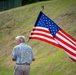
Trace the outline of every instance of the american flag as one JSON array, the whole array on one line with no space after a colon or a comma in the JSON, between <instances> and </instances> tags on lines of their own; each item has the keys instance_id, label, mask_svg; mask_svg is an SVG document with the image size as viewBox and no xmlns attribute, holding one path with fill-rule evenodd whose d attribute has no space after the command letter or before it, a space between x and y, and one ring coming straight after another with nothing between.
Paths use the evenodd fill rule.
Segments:
<instances>
[{"instance_id":1,"label":"american flag","mask_svg":"<svg viewBox=\"0 0 76 75\"><path fill-rule=\"evenodd\" d=\"M34 27L33 28L33 29L29 38L30 39L35 39L47 42L48 43L52 44L60 48L62 48L71 59L76 62L76 40L73 38L63 30L55 23L41 11L40 10L40 14L39 14Z\"/></svg>"}]
</instances>

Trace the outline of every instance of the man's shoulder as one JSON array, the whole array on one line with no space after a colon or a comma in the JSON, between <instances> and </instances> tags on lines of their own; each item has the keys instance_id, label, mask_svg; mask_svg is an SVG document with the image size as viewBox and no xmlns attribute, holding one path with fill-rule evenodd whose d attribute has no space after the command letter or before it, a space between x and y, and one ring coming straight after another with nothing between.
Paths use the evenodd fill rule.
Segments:
<instances>
[{"instance_id":1,"label":"man's shoulder","mask_svg":"<svg viewBox=\"0 0 76 75\"><path fill-rule=\"evenodd\" d=\"M27 47L31 49L31 46L27 45Z\"/></svg>"},{"instance_id":2,"label":"man's shoulder","mask_svg":"<svg viewBox=\"0 0 76 75\"><path fill-rule=\"evenodd\" d=\"M17 45L13 48L19 48L20 46L21 45Z\"/></svg>"},{"instance_id":3,"label":"man's shoulder","mask_svg":"<svg viewBox=\"0 0 76 75\"><path fill-rule=\"evenodd\" d=\"M26 44L26 49L31 50L32 50L31 46L30 46Z\"/></svg>"}]
</instances>

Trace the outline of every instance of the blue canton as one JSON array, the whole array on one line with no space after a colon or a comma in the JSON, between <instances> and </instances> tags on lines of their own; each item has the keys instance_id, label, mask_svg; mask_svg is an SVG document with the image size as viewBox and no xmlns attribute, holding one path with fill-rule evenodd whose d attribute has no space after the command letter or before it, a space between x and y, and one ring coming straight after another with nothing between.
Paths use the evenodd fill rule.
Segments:
<instances>
[{"instance_id":1,"label":"blue canton","mask_svg":"<svg viewBox=\"0 0 76 75\"><path fill-rule=\"evenodd\" d=\"M43 27L48 29L53 36L54 38L56 34L61 28L54 23L51 19L47 17L44 13L40 12L40 13L35 24L35 26Z\"/></svg>"}]
</instances>

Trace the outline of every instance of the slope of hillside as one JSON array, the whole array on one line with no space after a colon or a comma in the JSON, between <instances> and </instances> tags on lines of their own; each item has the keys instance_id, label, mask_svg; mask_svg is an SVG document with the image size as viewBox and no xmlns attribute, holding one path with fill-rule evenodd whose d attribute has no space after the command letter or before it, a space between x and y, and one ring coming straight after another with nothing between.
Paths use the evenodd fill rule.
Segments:
<instances>
[{"instance_id":1,"label":"slope of hillside","mask_svg":"<svg viewBox=\"0 0 76 75\"><path fill-rule=\"evenodd\" d=\"M13 71L15 64L11 59L11 53L13 49L13 48L16 44L15 41L15 37L18 35L24 35L26 38L26 43L28 40L28 38L33 27L35 23L35 22L40 10L41 10L41 6L44 5L45 10L44 8L43 12L56 23L64 30L68 33L74 38L76 38L76 7L76 0L52 0L48 1L45 1L32 4L21 7L6 11L2 12L0 12L0 75L13 75ZM76 63L71 60L66 54L63 50L56 47L47 43L37 40L30 40L28 43L33 49L36 59L36 61L32 63L31 68L30 75L75 75L76 73Z\"/></svg>"}]
</instances>

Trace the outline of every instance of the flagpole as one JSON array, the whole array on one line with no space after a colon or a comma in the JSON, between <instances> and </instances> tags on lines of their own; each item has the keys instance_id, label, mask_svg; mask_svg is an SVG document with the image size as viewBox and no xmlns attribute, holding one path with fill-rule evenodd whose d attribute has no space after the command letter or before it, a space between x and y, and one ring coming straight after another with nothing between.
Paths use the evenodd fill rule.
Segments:
<instances>
[{"instance_id":1,"label":"flagpole","mask_svg":"<svg viewBox=\"0 0 76 75\"><path fill-rule=\"evenodd\" d=\"M45 10L44 9L44 5L41 6L42 10L41 11Z\"/></svg>"},{"instance_id":2,"label":"flagpole","mask_svg":"<svg viewBox=\"0 0 76 75\"><path fill-rule=\"evenodd\" d=\"M42 5L41 8L42 8L41 11L45 10L44 9L44 5ZM26 44L28 44L30 40L29 38L26 42Z\"/></svg>"},{"instance_id":3,"label":"flagpole","mask_svg":"<svg viewBox=\"0 0 76 75\"><path fill-rule=\"evenodd\" d=\"M29 38L26 42L26 44L28 44L30 40Z\"/></svg>"}]
</instances>

